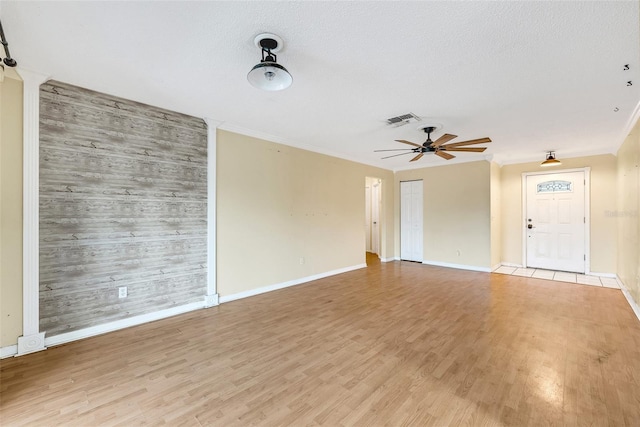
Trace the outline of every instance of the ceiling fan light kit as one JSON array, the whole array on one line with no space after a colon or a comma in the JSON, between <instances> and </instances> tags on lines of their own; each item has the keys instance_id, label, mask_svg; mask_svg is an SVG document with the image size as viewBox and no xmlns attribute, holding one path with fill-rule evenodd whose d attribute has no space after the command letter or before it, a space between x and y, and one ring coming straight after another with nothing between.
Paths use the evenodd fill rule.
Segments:
<instances>
[{"instance_id":1,"label":"ceiling fan light kit","mask_svg":"<svg viewBox=\"0 0 640 427\"><path fill-rule=\"evenodd\" d=\"M540 166L545 167L561 165L561 161L557 160L555 156L555 152L551 151L549 151L546 156L546 159L542 162Z\"/></svg>"},{"instance_id":2,"label":"ceiling fan light kit","mask_svg":"<svg viewBox=\"0 0 640 427\"><path fill-rule=\"evenodd\" d=\"M446 160L450 160L456 157L448 152L454 151L463 152L484 152L487 147L466 147L469 145L488 143L492 140L486 137L477 139L446 144L451 140L458 137L457 135L445 134L433 141L432 142L430 134L442 127L439 125L424 125L419 128L427 134L427 140L422 144L418 144L410 141L402 140L395 141L412 146L414 148L378 150L374 152L393 151L407 151L407 152L388 156L381 158L384 159L414 153L418 154L409 161L411 162L416 161L423 157L425 153L432 153Z\"/></svg>"},{"instance_id":3,"label":"ceiling fan light kit","mask_svg":"<svg viewBox=\"0 0 640 427\"><path fill-rule=\"evenodd\" d=\"M278 35L267 33L262 33L255 37L254 41L257 47L261 49L262 57L260 63L256 64L247 75L247 79L251 85L259 89L270 91L278 91L288 88L292 83L292 77L285 67L277 63L277 56L275 53L281 50L283 45L282 39Z\"/></svg>"}]
</instances>

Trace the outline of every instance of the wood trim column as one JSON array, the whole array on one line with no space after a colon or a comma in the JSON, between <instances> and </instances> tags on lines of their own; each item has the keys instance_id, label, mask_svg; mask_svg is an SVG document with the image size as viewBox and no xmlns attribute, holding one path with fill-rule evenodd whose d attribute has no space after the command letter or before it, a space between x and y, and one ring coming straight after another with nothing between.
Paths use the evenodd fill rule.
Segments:
<instances>
[{"instance_id":1,"label":"wood trim column","mask_svg":"<svg viewBox=\"0 0 640 427\"><path fill-rule=\"evenodd\" d=\"M210 307L219 305L219 295L217 292L217 247L216 242L217 238L216 223L216 202L217 198L216 177L217 145L217 129L221 122L205 118L204 119L207 125L207 133L208 137L207 148L207 226L208 230L207 237L207 292L205 296L205 307Z\"/></svg>"},{"instance_id":2,"label":"wood trim column","mask_svg":"<svg viewBox=\"0 0 640 427\"><path fill-rule=\"evenodd\" d=\"M39 327L39 93L40 85L48 80L48 76L18 68L17 71L23 81L23 335L18 338L18 356L46 349L44 341L45 332L40 332Z\"/></svg>"}]
</instances>

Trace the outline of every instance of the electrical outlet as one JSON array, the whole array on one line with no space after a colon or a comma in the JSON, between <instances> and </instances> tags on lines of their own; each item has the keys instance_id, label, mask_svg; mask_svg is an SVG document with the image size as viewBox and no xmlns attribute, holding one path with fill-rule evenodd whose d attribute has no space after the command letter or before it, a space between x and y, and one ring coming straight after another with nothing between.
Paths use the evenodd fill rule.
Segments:
<instances>
[{"instance_id":1,"label":"electrical outlet","mask_svg":"<svg viewBox=\"0 0 640 427\"><path fill-rule=\"evenodd\" d=\"M126 298L128 294L127 289L128 288L124 286L122 287L118 287L118 297L121 298Z\"/></svg>"},{"instance_id":2,"label":"electrical outlet","mask_svg":"<svg viewBox=\"0 0 640 427\"><path fill-rule=\"evenodd\" d=\"M304 265L305 263L305 259L304 257L300 257L299 261L300 265Z\"/></svg>"},{"instance_id":3,"label":"electrical outlet","mask_svg":"<svg viewBox=\"0 0 640 427\"><path fill-rule=\"evenodd\" d=\"M459 256L461 255L461 251L458 249L456 252L458 257Z\"/></svg>"}]
</instances>

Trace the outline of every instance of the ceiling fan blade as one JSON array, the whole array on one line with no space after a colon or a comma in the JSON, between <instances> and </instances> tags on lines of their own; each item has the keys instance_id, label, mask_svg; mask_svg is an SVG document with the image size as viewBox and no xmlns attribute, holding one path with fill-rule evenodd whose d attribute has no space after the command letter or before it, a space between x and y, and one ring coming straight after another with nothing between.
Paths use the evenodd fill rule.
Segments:
<instances>
[{"instance_id":1,"label":"ceiling fan blade","mask_svg":"<svg viewBox=\"0 0 640 427\"><path fill-rule=\"evenodd\" d=\"M452 151L469 152L483 152L485 151L487 147L466 147L454 148L440 147L440 150Z\"/></svg>"},{"instance_id":2,"label":"ceiling fan blade","mask_svg":"<svg viewBox=\"0 0 640 427\"><path fill-rule=\"evenodd\" d=\"M449 148L457 147L465 145L471 145L491 142L491 138L479 138L481 139L476 139L472 140L464 141L448 144L445 146Z\"/></svg>"},{"instance_id":3,"label":"ceiling fan blade","mask_svg":"<svg viewBox=\"0 0 640 427\"><path fill-rule=\"evenodd\" d=\"M404 140L396 140L394 141L398 142L411 145L413 146L422 148L422 145L408 141Z\"/></svg>"},{"instance_id":4,"label":"ceiling fan blade","mask_svg":"<svg viewBox=\"0 0 640 427\"><path fill-rule=\"evenodd\" d=\"M407 152L393 155L384 157L380 159L385 159L398 156L409 154L412 154L413 152L412 150L411 152Z\"/></svg>"},{"instance_id":5,"label":"ceiling fan blade","mask_svg":"<svg viewBox=\"0 0 640 427\"><path fill-rule=\"evenodd\" d=\"M420 159L424 154L423 153L419 153L419 154L410 160L410 162L416 161Z\"/></svg>"},{"instance_id":6,"label":"ceiling fan blade","mask_svg":"<svg viewBox=\"0 0 640 427\"><path fill-rule=\"evenodd\" d=\"M450 154L439 150L435 152L435 154L447 160L449 160L455 157L455 156Z\"/></svg>"},{"instance_id":7,"label":"ceiling fan blade","mask_svg":"<svg viewBox=\"0 0 640 427\"><path fill-rule=\"evenodd\" d=\"M444 134L433 142L430 146L431 147L438 147L447 142L455 138L457 138L457 135L445 134Z\"/></svg>"},{"instance_id":8,"label":"ceiling fan blade","mask_svg":"<svg viewBox=\"0 0 640 427\"><path fill-rule=\"evenodd\" d=\"M374 152L378 152L393 151L407 151L407 150L411 151L415 149L411 149L405 148L407 149L388 149L378 150L374 150Z\"/></svg>"}]
</instances>

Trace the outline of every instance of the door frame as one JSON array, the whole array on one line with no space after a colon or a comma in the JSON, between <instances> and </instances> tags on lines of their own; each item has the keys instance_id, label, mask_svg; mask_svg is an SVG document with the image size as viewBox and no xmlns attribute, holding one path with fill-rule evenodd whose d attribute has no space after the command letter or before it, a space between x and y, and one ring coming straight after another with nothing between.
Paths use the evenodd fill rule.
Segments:
<instances>
[{"instance_id":1,"label":"door frame","mask_svg":"<svg viewBox=\"0 0 640 427\"><path fill-rule=\"evenodd\" d=\"M521 180L522 218L521 229L522 227L522 267L527 268L527 202L527 177L541 175L551 175L564 173L583 172L585 181L584 193L584 203L585 215L584 234L585 238L584 242L585 266L585 270L584 274L590 274L590 212L591 208L590 197L590 167L584 167L582 168L576 168L535 172L523 172Z\"/></svg>"},{"instance_id":2,"label":"door frame","mask_svg":"<svg viewBox=\"0 0 640 427\"><path fill-rule=\"evenodd\" d=\"M368 179L379 181L379 192L378 203L379 207L378 218L378 251L377 256L382 262L386 262L392 260L392 258L387 258L383 257L383 253L386 257L387 252L386 239L386 233L387 219L385 213L384 201L386 196L385 191L385 179L372 175L367 174L365 177L365 191L367 185ZM369 248L367 248L366 241L367 227L365 224L364 234L365 239L364 244L365 252L367 252ZM366 198L365 194L365 208L365 212L367 207Z\"/></svg>"},{"instance_id":3,"label":"door frame","mask_svg":"<svg viewBox=\"0 0 640 427\"><path fill-rule=\"evenodd\" d=\"M371 252L377 255L381 259L381 249L382 235L381 228L382 194L382 180L379 178L374 178L372 182L370 198L371 204L371 211L370 215L371 225ZM374 239L374 230L377 230L377 235ZM374 211L377 215L377 220L374 216Z\"/></svg>"},{"instance_id":4,"label":"door frame","mask_svg":"<svg viewBox=\"0 0 640 427\"><path fill-rule=\"evenodd\" d=\"M365 250L370 253L371 249L371 189L369 185L369 177L365 177Z\"/></svg>"}]
</instances>

